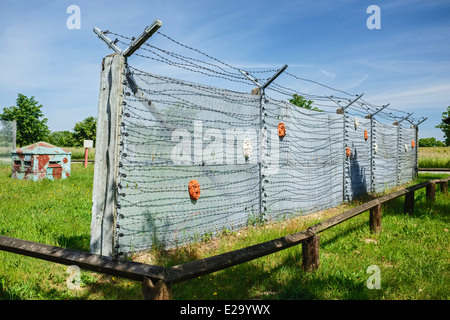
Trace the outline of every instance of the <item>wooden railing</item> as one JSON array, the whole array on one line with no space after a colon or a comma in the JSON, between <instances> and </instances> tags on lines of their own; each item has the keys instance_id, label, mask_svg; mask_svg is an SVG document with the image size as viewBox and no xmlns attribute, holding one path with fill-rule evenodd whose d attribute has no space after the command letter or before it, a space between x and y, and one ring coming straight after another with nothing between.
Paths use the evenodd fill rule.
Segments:
<instances>
[{"instance_id":1,"label":"wooden railing","mask_svg":"<svg viewBox=\"0 0 450 320\"><path fill-rule=\"evenodd\" d=\"M302 243L302 264L305 271L310 271L319 268L319 233L360 214L370 210L369 226L372 232L378 233L381 229L381 208L383 204L398 197L405 196L404 207L404 213L412 214L414 210L414 192L426 187L426 198L430 201L435 201L436 185L439 185L441 193L448 194L448 178L432 180L408 187L380 197L360 205L312 226L305 230L269 241L229 252L167 268L159 266L145 264L58 247L4 236L0 236L0 250L11 252L36 258L67 265L76 265L82 269L88 270L138 281L142 281L143 285L144 297L148 299L171 299L171 285L224 269L297 245Z\"/></svg>"}]
</instances>

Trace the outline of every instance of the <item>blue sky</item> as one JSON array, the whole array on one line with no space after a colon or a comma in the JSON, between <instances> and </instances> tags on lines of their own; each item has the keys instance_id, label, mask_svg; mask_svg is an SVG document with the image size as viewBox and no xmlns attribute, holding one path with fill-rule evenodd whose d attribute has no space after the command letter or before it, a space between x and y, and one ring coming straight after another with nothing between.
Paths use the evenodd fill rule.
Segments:
<instances>
[{"instance_id":1,"label":"blue sky","mask_svg":"<svg viewBox=\"0 0 450 320\"><path fill-rule=\"evenodd\" d=\"M89 116L97 116L101 59L112 52L92 31L94 26L130 37L138 35L157 18L163 22L161 32L183 43L239 68L275 69L287 64L289 73L356 94L364 93L365 100L376 105L388 104L402 113L412 113L414 118L429 117L420 127L420 138L433 137L443 141L443 132L433 127L440 122L442 113L450 103L450 1L419 0L389 1L374 0L294 1L233 1L192 1L78 1L72 0L40 1L0 0L0 110L15 104L18 93L34 97L41 103L51 131L72 130L75 124ZM147 71L193 81L213 82L177 69L153 62L145 65ZM372 14L365 12L371 4L380 7L381 29L369 29L365 23ZM80 7L80 29L67 29L66 21L72 15L66 11L71 4ZM313 92L314 88L292 82L292 78L282 74L277 80L302 92ZM148 41L156 46L163 45L163 37L156 35ZM144 65L137 57L130 57L129 64ZM228 84L216 84L223 88Z\"/></svg>"}]
</instances>

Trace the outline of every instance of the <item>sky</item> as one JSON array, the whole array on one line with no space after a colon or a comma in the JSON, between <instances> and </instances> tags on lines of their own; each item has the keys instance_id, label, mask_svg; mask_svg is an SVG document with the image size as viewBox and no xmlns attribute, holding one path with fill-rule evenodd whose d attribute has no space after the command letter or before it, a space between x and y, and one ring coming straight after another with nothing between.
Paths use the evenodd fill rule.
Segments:
<instances>
[{"instance_id":1,"label":"sky","mask_svg":"<svg viewBox=\"0 0 450 320\"><path fill-rule=\"evenodd\" d=\"M157 19L162 22L161 32L176 40L238 68L275 69L287 64L289 73L355 94L364 94L364 100L379 106L387 104L402 114L411 113L414 119L429 118L419 126L419 138L434 137L443 142L443 131L434 127L441 122L442 114L450 104L450 0L405 0L401 1L361 0L306 1L266 0L252 1L222 0L161 1L71 0L43 1L0 0L0 111L15 104L19 93L35 98L41 105L51 131L72 131L76 123L90 116L97 117L101 63L103 58L113 52L93 33L93 26L129 37L137 36ZM191 81L205 81L183 70L170 68L154 61L146 66L146 71ZM162 46L161 36L155 35L146 42ZM72 5L79 7L79 20L74 20ZM131 56L128 63L142 65L137 56ZM285 84L293 79L282 74L278 80ZM368 7L375 4L379 9L377 17ZM369 28L367 21L379 23L379 28ZM297 87L300 92L312 90L308 87ZM76 21L80 23L74 28L70 27ZM292 88L298 83L288 83Z\"/></svg>"}]
</instances>

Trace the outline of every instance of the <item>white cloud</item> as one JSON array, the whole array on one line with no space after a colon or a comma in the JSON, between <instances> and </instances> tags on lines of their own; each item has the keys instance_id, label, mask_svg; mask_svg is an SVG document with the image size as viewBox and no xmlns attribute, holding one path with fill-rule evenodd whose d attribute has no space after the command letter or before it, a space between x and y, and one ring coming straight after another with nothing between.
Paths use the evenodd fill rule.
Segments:
<instances>
[{"instance_id":1,"label":"white cloud","mask_svg":"<svg viewBox=\"0 0 450 320\"><path fill-rule=\"evenodd\" d=\"M393 89L379 93L370 97L371 101L378 102L387 101L395 105L401 105L410 108L421 108L428 105L433 105L447 101L450 103L450 82L442 83L437 81L437 83L417 85Z\"/></svg>"}]
</instances>

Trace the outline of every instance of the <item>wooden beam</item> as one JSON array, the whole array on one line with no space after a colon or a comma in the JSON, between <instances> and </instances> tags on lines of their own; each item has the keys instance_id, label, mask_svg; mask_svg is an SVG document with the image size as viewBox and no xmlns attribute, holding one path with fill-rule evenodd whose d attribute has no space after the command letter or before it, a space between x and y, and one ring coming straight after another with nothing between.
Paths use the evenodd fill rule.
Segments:
<instances>
[{"instance_id":1,"label":"wooden beam","mask_svg":"<svg viewBox=\"0 0 450 320\"><path fill-rule=\"evenodd\" d=\"M166 276L165 281L168 282L175 283L195 278L199 276L207 274L231 267L275 252L297 245L315 235L308 230L304 230L293 234L255 245L233 251L203 259L190 262L184 264L166 268Z\"/></svg>"},{"instance_id":2,"label":"wooden beam","mask_svg":"<svg viewBox=\"0 0 450 320\"><path fill-rule=\"evenodd\" d=\"M133 280L142 281L147 278L157 281L164 279L164 267L144 264L121 259L113 258L85 252L58 247L4 236L0 236L0 250L28 256L65 265L75 265L83 269L106 274L125 278Z\"/></svg>"}]
</instances>

